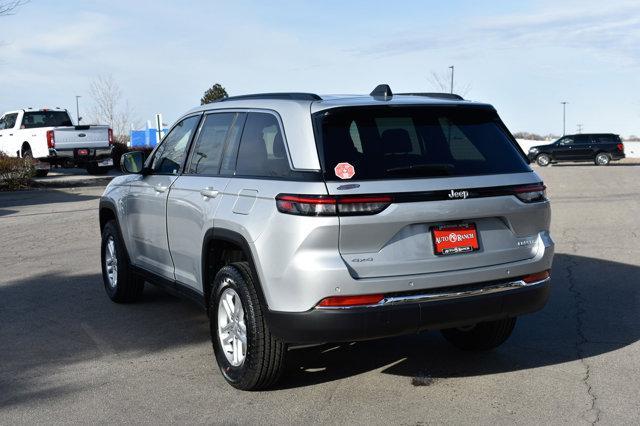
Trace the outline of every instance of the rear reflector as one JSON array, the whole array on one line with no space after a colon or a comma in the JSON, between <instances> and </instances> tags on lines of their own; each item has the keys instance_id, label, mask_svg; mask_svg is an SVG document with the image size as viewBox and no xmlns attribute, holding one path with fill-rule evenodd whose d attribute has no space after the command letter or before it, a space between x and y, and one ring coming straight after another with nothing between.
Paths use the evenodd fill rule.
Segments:
<instances>
[{"instance_id":1,"label":"rear reflector","mask_svg":"<svg viewBox=\"0 0 640 426\"><path fill-rule=\"evenodd\" d=\"M521 278L525 283L530 284L536 282L542 281L547 279L550 277L550 273L549 269L544 271L527 275Z\"/></svg>"},{"instance_id":2,"label":"rear reflector","mask_svg":"<svg viewBox=\"0 0 640 426\"><path fill-rule=\"evenodd\" d=\"M318 305L320 307L340 307L357 306L374 305L378 303L384 299L384 294L372 294L370 295L342 296L335 296L326 298L321 301Z\"/></svg>"},{"instance_id":3,"label":"rear reflector","mask_svg":"<svg viewBox=\"0 0 640 426\"><path fill-rule=\"evenodd\" d=\"M516 187L511 190L514 195L523 202L528 203L544 201L546 200L546 187L542 182L537 184Z\"/></svg>"},{"instance_id":4,"label":"rear reflector","mask_svg":"<svg viewBox=\"0 0 640 426\"><path fill-rule=\"evenodd\" d=\"M282 213L297 215L315 216L358 215L370 215L379 213L388 207L393 201L392 197L387 195L340 196L295 195L291 194L279 194L276 198L277 209Z\"/></svg>"}]
</instances>

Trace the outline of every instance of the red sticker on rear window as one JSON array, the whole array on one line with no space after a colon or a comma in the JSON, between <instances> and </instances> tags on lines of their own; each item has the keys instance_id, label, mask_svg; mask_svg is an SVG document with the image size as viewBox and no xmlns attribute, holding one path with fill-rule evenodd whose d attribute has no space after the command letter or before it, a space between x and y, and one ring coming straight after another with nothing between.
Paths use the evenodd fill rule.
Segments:
<instances>
[{"instance_id":1,"label":"red sticker on rear window","mask_svg":"<svg viewBox=\"0 0 640 426\"><path fill-rule=\"evenodd\" d=\"M355 170L353 166L349 163L345 162L341 162L336 165L334 169L335 174L338 178L343 179L351 179L355 174Z\"/></svg>"}]
</instances>

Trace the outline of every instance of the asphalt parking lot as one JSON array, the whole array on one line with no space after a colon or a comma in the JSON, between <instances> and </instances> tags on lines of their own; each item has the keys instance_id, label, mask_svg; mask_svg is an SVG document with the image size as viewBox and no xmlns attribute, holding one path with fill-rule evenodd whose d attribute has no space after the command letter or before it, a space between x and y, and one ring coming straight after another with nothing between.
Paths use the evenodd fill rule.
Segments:
<instances>
[{"instance_id":1,"label":"asphalt parking lot","mask_svg":"<svg viewBox=\"0 0 640 426\"><path fill-rule=\"evenodd\" d=\"M278 390L250 393L237 391L225 384L214 363L205 314L197 306L147 286L142 304L113 305L104 294L99 267L98 200L102 186L61 187L0 195L0 423L118 422L141 423L395 423L404 424L441 423L579 423L638 424L640 409L640 164L623 163L605 167L573 165L536 169L544 179L553 205L552 234L556 242L552 296L546 309L520 319L511 340L493 352L477 354L460 352L447 344L437 332L370 342L299 349L289 353L287 373Z\"/></svg>"}]
</instances>

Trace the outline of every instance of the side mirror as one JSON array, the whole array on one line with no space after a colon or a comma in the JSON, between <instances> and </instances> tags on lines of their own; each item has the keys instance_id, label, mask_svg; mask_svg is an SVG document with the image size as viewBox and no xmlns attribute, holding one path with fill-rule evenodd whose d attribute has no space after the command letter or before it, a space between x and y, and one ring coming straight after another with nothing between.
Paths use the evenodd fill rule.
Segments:
<instances>
[{"instance_id":1,"label":"side mirror","mask_svg":"<svg viewBox=\"0 0 640 426\"><path fill-rule=\"evenodd\" d=\"M133 152L128 152L122 155L121 160L121 168L125 173L134 174L141 174L144 168L143 153L140 151L131 151Z\"/></svg>"}]
</instances>

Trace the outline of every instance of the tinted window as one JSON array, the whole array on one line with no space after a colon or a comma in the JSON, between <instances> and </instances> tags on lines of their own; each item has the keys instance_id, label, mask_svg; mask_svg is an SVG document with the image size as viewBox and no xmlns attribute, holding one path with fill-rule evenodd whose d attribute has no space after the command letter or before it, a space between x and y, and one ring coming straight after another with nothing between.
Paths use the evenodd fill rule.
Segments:
<instances>
[{"instance_id":1,"label":"tinted window","mask_svg":"<svg viewBox=\"0 0 640 426\"><path fill-rule=\"evenodd\" d=\"M619 143L620 141L618 136L614 135L597 135L596 138L599 143Z\"/></svg>"},{"instance_id":2,"label":"tinted window","mask_svg":"<svg viewBox=\"0 0 640 426\"><path fill-rule=\"evenodd\" d=\"M200 118L200 116L192 116L183 120L176 125L163 140L161 144L157 149L152 159L150 167L153 172L159 174L177 174L179 171L185 157L188 144L194 132Z\"/></svg>"},{"instance_id":3,"label":"tinted window","mask_svg":"<svg viewBox=\"0 0 640 426\"><path fill-rule=\"evenodd\" d=\"M24 113L21 128L35 128L48 127L71 126L73 125L66 111L28 111Z\"/></svg>"},{"instance_id":4,"label":"tinted window","mask_svg":"<svg viewBox=\"0 0 640 426\"><path fill-rule=\"evenodd\" d=\"M569 137L566 137L559 140L559 142L560 145L569 145L574 143L574 142L573 138Z\"/></svg>"},{"instance_id":5,"label":"tinted window","mask_svg":"<svg viewBox=\"0 0 640 426\"><path fill-rule=\"evenodd\" d=\"M577 144L587 144L591 143L590 137L586 135L577 135L574 137L576 145Z\"/></svg>"},{"instance_id":6,"label":"tinted window","mask_svg":"<svg viewBox=\"0 0 640 426\"><path fill-rule=\"evenodd\" d=\"M268 113L249 113L243 131L239 149L236 170L237 175L253 176L278 177L289 176L290 172L282 131L275 116Z\"/></svg>"},{"instance_id":7,"label":"tinted window","mask_svg":"<svg viewBox=\"0 0 640 426\"><path fill-rule=\"evenodd\" d=\"M1 119L0 122L0 129L11 129L15 127L16 120L18 115L17 113L12 113L14 114L8 114Z\"/></svg>"},{"instance_id":8,"label":"tinted window","mask_svg":"<svg viewBox=\"0 0 640 426\"><path fill-rule=\"evenodd\" d=\"M242 132L247 113L238 113L228 135L221 166L220 173L222 175L233 175L235 171L238 149Z\"/></svg>"},{"instance_id":9,"label":"tinted window","mask_svg":"<svg viewBox=\"0 0 640 426\"><path fill-rule=\"evenodd\" d=\"M456 176L526 172L530 170L493 110L474 108L400 107L352 107L330 110L316 115L316 125L320 130L320 151L324 153L325 179L330 180L339 180L334 171L337 164L347 162L355 167L354 179L385 179L436 176Z\"/></svg>"},{"instance_id":10,"label":"tinted window","mask_svg":"<svg viewBox=\"0 0 640 426\"><path fill-rule=\"evenodd\" d=\"M207 115L201 129L197 140L192 151L188 173L195 174L218 174L223 150L229 130L236 116L236 113L218 113Z\"/></svg>"}]
</instances>

